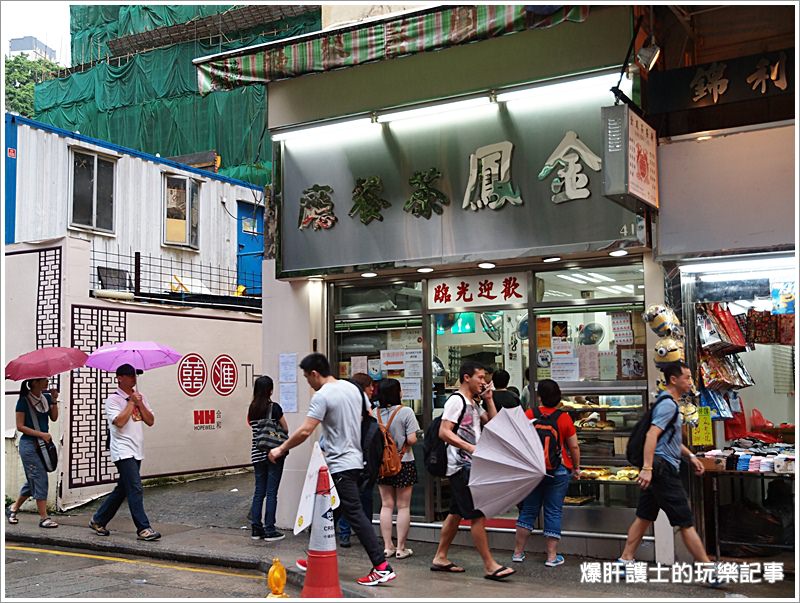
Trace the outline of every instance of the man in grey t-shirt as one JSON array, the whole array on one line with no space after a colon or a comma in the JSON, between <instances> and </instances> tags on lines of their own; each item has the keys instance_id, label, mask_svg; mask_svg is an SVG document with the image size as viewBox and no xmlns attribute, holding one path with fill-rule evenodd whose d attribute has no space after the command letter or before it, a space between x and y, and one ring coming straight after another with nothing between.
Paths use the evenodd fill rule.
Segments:
<instances>
[{"instance_id":1,"label":"man in grey t-shirt","mask_svg":"<svg viewBox=\"0 0 800 603\"><path fill-rule=\"evenodd\" d=\"M359 584L372 586L392 580L397 576L386 560L371 523L364 513L360 499L358 483L363 467L361 440L362 407L368 403L360 389L351 382L339 380L332 376L328 360L324 355L316 353L307 356L301 361L300 366L308 383L316 392L312 398L307 416L303 423L284 443L270 451L269 458L272 463L306 440L321 422L326 443L325 457L341 503L334 513L337 519L341 514L346 519L364 547L371 560L373 567L369 574L356 580ZM306 571L306 559L301 559L296 563L300 569Z\"/></svg>"}]
</instances>

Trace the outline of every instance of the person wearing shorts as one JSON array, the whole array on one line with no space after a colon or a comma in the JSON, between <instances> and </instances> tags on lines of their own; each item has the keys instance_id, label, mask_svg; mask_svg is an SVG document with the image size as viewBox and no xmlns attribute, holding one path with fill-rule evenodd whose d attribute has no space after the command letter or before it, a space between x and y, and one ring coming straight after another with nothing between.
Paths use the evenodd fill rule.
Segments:
<instances>
[{"instance_id":1,"label":"person wearing shorts","mask_svg":"<svg viewBox=\"0 0 800 603\"><path fill-rule=\"evenodd\" d=\"M430 568L433 571L460 573L466 571L448 559L449 548L456 534L462 517L471 521L471 535L484 564L485 571L484 578L492 580L502 580L514 574L515 570L502 565L495 560L490 551L483 513L475 509L468 484L473 452L480 437L481 426L493 418L497 413L492 392L486 381L486 370L480 363L467 361L459 369L459 389L448 398L443 411L439 436L447 445L448 462L446 474L449 481L451 493L451 504L450 511L442 526L438 547ZM475 400L482 398L487 406L485 412Z\"/></svg>"},{"instance_id":2,"label":"person wearing shorts","mask_svg":"<svg viewBox=\"0 0 800 603\"><path fill-rule=\"evenodd\" d=\"M690 369L680 361L666 366L662 369L667 389L658 398L653 406L651 424L645 438L643 457L644 464L639 473L638 482L642 490L636 512L636 518L629 528L625 548L617 562L626 567L633 563L635 554L646 532L656 519L660 510L665 512L671 525L678 528L685 545L696 562L711 563L706 550L693 524L692 514L679 472L681 458L686 457L697 476L703 475L704 467L696 457L682 442L682 417L676 401L691 390L692 384ZM713 578L711 586L717 583Z\"/></svg>"}]
</instances>

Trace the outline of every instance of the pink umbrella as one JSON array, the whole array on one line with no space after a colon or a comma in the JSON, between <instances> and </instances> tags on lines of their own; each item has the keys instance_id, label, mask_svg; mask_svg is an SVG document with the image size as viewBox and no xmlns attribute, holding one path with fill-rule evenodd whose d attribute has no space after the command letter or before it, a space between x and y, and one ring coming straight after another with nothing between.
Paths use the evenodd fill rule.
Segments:
<instances>
[{"instance_id":1,"label":"pink umbrella","mask_svg":"<svg viewBox=\"0 0 800 603\"><path fill-rule=\"evenodd\" d=\"M129 364L137 369L146 370L171 365L180 361L183 355L168 346L149 341L125 341L120 343L107 344L98 348L87 357L86 366L112 372L124 364Z\"/></svg>"},{"instance_id":2,"label":"pink umbrella","mask_svg":"<svg viewBox=\"0 0 800 603\"><path fill-rule=\"evenodd\" d=\"M63 372L84 366L88 357L84 352L76 348L60 347L51 347L38 349L20 356L9 362L5 368L6 378L17 381L40 378L47 378Z\"/></svg>"}]
</instances>

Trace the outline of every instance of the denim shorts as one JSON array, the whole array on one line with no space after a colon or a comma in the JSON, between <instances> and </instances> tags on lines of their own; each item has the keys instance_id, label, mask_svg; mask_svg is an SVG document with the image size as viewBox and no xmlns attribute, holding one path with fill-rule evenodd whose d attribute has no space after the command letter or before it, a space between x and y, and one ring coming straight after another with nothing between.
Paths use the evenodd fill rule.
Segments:
<instances>
[{"instance_id":1,"label":"denim shorts","mask_svg":"<svg viewBox=\"0 0 800 603\"><path fill-rule=\"evenodd\" d=\"M516 526L524 530L532 530L542 508L544 509L543 536L559 539L561 538L561 524L564 499L568 490L572 474L570 470L561 464L554 472L552 476L546 475L540 483L519 505L520 510Z\"/></svg>"},{"instance_id":2,"label":"denim shorts","mask_svg":"<svg viewBox=\"0 0 800 603\"><path fill-rule=\"evenodd\" d=\"M38 444L36 440L31 438L22 437L19 441L19 452L27 481L22 487L20 491L20 496L29 496L36 500L47 500L48 496L48 477L46 469L42 460L37 450Z\"/></svg>"},{"instance_id":3,"label":"denim shorts","mask_svg":"<svg viewBox=\"0 0 800 603\"><path fill-rule=\"evenodd\" d=\"M647 489L642 490L636 512L636 516L647 521L655 521L661 508L667 515L671 526L682 528L693 527L693 517L678 469L670 463L656 455L653 462L652 482Z\"/></svg>"}]
</instances>

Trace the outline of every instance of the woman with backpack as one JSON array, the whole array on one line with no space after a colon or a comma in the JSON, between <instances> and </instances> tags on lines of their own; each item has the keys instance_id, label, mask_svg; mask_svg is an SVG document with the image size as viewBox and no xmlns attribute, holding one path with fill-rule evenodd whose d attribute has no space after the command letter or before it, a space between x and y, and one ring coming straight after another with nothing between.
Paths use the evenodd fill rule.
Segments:
<instances>
[{"instance_id":1,"label":"woman with backpack","mask_svg":"<svg viewBox=\"0 0 800 603\"><path fill-rule=\"evenodd\" d=\"M419 426L413 409L402 405L400 382L395 379L387 378L380 381L378 396L379 407L374 411L379 424L387 430L395 444L400 458L400 471L394 475L378 478L378 484L382 505L380 515L380 526L385 548L386 557L394 556L398 559L408 558L414 552L405 545L410 526L410 504L413 487L417 482L417 472L412 447L417 441L417 433ZM392 521L394 508L397 507L397 547L393 547L392 530Z\"/></svg>"},{"instance_id":2,"label":"woman with backpack","mask_svg":"<svg viewBox=\"0 0 800 603\"><path fill-rule=\"evenodd\" d=\"M254 467L255 487L251 508L252 540L264 539L267 543L282 540L286 536L275 529L278 491L282 475L285 456L273 463L268 460L268 450L261 450L255 445L262 419L270 419L277 423L288 434L288 425L280 405L271 400L274 386L271 377L261 376L255 380L253 398L248 410L247 419L252 431L251 458ZM266 497L266 508L264 511L264 501Z\"/></svg>"},{"instance_id":3,"label":"woman with backpack","mask_svg":"<svg viewBox=\"0 0 800 603\"><path fill-rule=\"evenodd\" d=\"M522 501L516 527L515 549L512 558L512 562L522 562L525 558L525 545L540 511L544 507L544 535L547 558L544 564L548 567L555 567L564 563L564 557L556 552L561 535L561 524L563 505L571 477L579 473L580 453L575 427L569 414L556 408L561 400L561 389L554 380L545 379L538 382L537 393L540 406L534 406L525 413L529 418L534 419L533 424L544 448L547 473L538 486Z\"/></svg>"}]
</instances>

